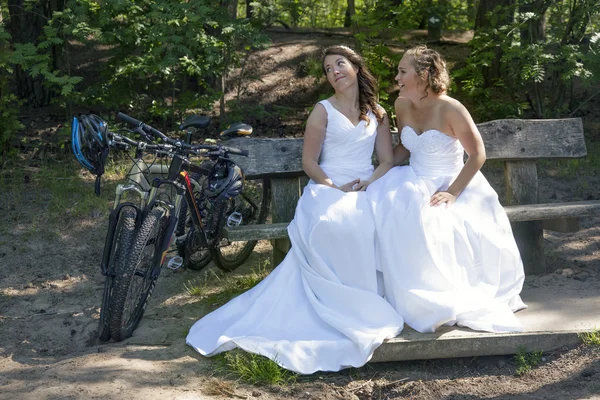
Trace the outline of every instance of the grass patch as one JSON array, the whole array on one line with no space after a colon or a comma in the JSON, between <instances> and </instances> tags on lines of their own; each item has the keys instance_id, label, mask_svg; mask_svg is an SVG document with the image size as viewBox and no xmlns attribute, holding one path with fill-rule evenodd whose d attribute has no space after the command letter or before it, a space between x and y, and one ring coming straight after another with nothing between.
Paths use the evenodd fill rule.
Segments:
<instances>
[{"instance_id":1,"label":"grass patch","mask_svg":"<svg viewBox=\"0 0 600 400\"><path fill-rule=\"evenodd\" d=\"M589 346L600 346L600 329L596 329L596 330L589 332L584 332L580 334L579 335L580 340L581 339L583 343Z\"/></svg>"},{"instance_id":2,"label":"grass patch","mask_svg":"<svg viewBox=\"0 0 600 400\"><path fill-rule=\"evenodd\" d=\"M43 211L39 222L32 218L33 223L38 222L46 224L48 219L62 218L66 215L77 217L85 217L91 214L97 216L107 214L110 207L110 203L114 196L115 183L103 179L101 196L96 196L94 192L94 178L81 167L75 160L73 156L65 154L58 154L47 160L33 161L31 165L23 165L23 161L16 158L7 162L0 176L0 190L3 194L2 201L8 210L14 211L18 214L32 206Z\"/></svg>"},{"instance_id":3,"label":"grass patch","mask_svg":"<svg viewBox=\"0 0 600 400\"><path fill-rule=\"evenodd\" d=\"M228 382L215 379L211 379L205 386L203 390L204 393L211 396L225 396L230 398L232 397L236 397L234 384L232 382Z\"/></svg>"},{"instance_id":4,"label":"grass patch","mask_svg":"<svg viewBox=\"0 0 600 400\"><path fill-rule=\"evenodd\" d=\"M541 351L528 352L524 349L520 349L518 353L514 355L513 360L515 363L517 368L515 372L516 376L521 376L529 372L541 362L543 352Z\"/></svg>"},{"instance_id":5,"label":"grass patch","mask_svg":"<svg viewBox=\"0 0 600 400\"><path fill-rule=\"evenodd\" d=\"M231 351L217 357L217 361L219 364L219 371L227 375L230 375L246 383L254 385L287 385L295 382L297 375L279 366L275 361L259 355L240 351Z\"/></svg>"},{"instance_id":6,"label":"grass patch","mask_svg":"<svg viewBox=\"0 0 600 400\"><path fill-rule=\"evenodd\" d=\"M196 297L201 297L205 292L205 285L200 282L189 280L188 279L188 283L184 283L184 288L186 292L189 296Z\"/></svg>"},{"instance_id":7,"label":"grass patch","mask_svg":"<svg viewBox=\"0 0 600 400\"><path fill-rule=\"evenodd\" d=\"M204 281L193 286L198 286L198 289L206 293L209 286L218 286L218 291L210 294L205 297L204 301L208 303L212 309L220 306L242 293L254 287L266 277L269 273L268 266L271 262L267 259L259 263L249 274L239 276L235 276L221 272L210 271L212 275L205 275Z\"/></svg>"}]
</instances>

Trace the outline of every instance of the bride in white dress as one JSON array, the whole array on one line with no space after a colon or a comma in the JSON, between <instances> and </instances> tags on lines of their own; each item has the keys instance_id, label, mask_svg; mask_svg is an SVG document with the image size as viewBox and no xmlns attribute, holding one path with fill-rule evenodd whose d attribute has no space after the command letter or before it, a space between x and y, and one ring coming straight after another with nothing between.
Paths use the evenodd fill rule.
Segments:
<instances>
[{"instance_id":1,"label":"bride in white dress","mask_svg":"<svg viewBox=\"0 0 600 400\"><path fill-rule=\"evenodd\" d=\"M397 336L402 330L403 320L390 304L378 294L375 248L375 229L373 217L365 189L390 169L393 161L389 121L382 108L375 103L375 80L365 67L361 57L345 46L336 46L325 50L323 69L335 92L334 96L317 104L308 119L305 133L302 162L306 173L311 178L298 203L295 216L288 229L292 247L286 258L258 285L196 322L187 336L187 343L204 356L210 356L238 347L246 351L267 356L285 368L303 374L362 366L370 359L374 351L385 339ZM381 162L374 171L371 160L374 147Z\"/></svg>"},{"instance_id":2,"label":"bride in white dress","mask_svg":"<svg viewBox=\"0 0 600 400\"><path fill-rule=\"evenodd\" d=\"M368 194L372 203L378 239L378 256L384 277L386 298L414 330L433 333L439 326L456 324L478 330L497 332L520 331L522 327L513 312L526 307L520 298L524 277L522 262L506 215L494 191L479 170L485 161L485 151L481 136L468 111L456 100L446 95L449 79L445 63L438 53L422 45L406 52L399 64L396 79L400 86L400 95L395 104L398 126L401 130L401 144L394 149L394 163L400 164L410 157L410 165L393 168L382 178L369 187ZM463 160L465 150L468 155L466 164Z\"/></svg>"}]
</instances>

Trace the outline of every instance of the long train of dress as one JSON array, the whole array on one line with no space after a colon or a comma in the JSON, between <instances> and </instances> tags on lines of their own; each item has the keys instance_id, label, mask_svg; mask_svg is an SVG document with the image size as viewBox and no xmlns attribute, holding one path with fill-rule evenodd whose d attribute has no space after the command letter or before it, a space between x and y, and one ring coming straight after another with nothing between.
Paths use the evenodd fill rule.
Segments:
<instances>
[{"instance_id":1,"label":"long train of dress","mask_svg":"<svg viewBox=\"0 0 600 400\"><path fill-rule=\"evenodd\" d=\"M452 206L429 206L430 198L437 191L446 190L462 169L464 150L457 139L436 130L425 131L420 136L410 127L404 127L401 132L402 143L411 153L409 166L395 167L382 178L370 185L367 192L371 201L377 233L377 253L385 284L385 296L410 326L419 332L431 332L442 325L457 325L490 332L521 331L522 327L513 312L526 307L519 297L524 279L523 265L505 212L500 204L496 193L479 171Z\"/></svg>"},{"instance_id":2,"label":"long train of dress","mask_svg":"<svg viewBox=\"0 0 600 400\"><path fill-rule=\"evenodd\" d=\"M378 294L375 248L375 226L370 204L365 192L346 192L310 182L305 188L296 208L295 216L288 229L292 247L285 259L259 284L198 321L191 327L186 342L203 355L209 356L238 347L250 352L267 356L287 369L304 374L320 371L335 371L350 366L359 367L366 363L383 340L397 336L403 328L403 320L390 304ZM338 186L358 178L368 179L373 171L371 160L376 134L377 121L372 113L369 124L362 120L356 127L327 101L322 101L329 117L321 156L320 166Z\"/></svg>"}]
</instances>

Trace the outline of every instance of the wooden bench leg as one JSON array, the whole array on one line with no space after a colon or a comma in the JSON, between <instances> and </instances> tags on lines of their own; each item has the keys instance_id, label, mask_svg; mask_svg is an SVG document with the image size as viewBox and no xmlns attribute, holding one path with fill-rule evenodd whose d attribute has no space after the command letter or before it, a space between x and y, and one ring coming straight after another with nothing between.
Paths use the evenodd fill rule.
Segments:
<instances>
[{"instance_id":1,"label":"wooden bench leg","mask_svg":"<svg viewBox=\"0 0 600 400\"><path fill-rule=\"evenodd\" d=\"M529 222L520 222L512 223L512 228L521 256L524 266L526 276L542 274L546 273L546 267L543 243L543 233L541 221L533 221Z\"/></svg>"},{"instance_id":2,"label":"wooden bench leg","mask_svg":"<svg viewBox=\"0 0 600 400\"><path fill-rule=\"evenodd\" d=\"M289 239L275 239L271 241L273 248L272 255L272 265L276 266L280 264L286 256L289 251L291 247L291 243Z\"/></svg>"},{"instance_id":3,"label":"wooden bench leg","mask_svg":"<svg viewBox=\"0 0 600 400\"><path fill-rule=\"evenodd\" d=\"M508 161L504 163L507 202L509 205L534 204L538 204L538 188L537 169L535 161ZM512 223L513 232L523 261L525 273L527 275L543 274L547 272L546 268L543 244L543 235L542 224L539 220L529 222Z\"/></svg>"},{"instance_id":4,"label":"wooden bench leg","mask_svg":"<svg viewBox=\"0 0 600 400\"><path fill-rule=\"evenodd\" d=\"M294 217L296 206L300 196L301 190L301 183L299 178L290 178L284 179L276 178L272 178L271 183L272 194L271 205L272 223L285 222L290 222ZM272 259L273 267L276 267L285 257L291 246L289 239L277 239L272 241L273 248Z\"/></svg>"}]
</instances>

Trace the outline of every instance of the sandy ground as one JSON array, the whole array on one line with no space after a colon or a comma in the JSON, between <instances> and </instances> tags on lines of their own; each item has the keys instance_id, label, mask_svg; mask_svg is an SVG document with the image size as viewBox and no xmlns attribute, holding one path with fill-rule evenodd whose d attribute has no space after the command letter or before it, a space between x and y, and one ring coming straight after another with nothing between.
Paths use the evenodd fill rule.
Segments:
<instances>
[{"instance_id":1,"label":"sandy ground","mask_svg":"<svg viewBox=\"0 0 600 400\"><path fill-rule=\"evenodd\" d=\"M299 377L296 383L284 386L254 387L219 373L214 360L201 357L185 345L185 337L192 323L218 305L187 294L184 285L205 280L211 274L164 270L142 322L132 338L120 343L99 344L95 339L103 279L98 268L107 224L105 210L94 210L83 218L74 218L66 212L56 220L46 221L42 213L51 194L32 184L25 193L0 192L0 359L0 399L228 399L443 399L600 399L600 348L583 346L545 354L541 364L525 376L515 377L516 365L510 356L373 364L357 369ZM297 63L323 44L346 42L340 37L312 39L299 35L292 36L259 53L252 59L254 75L244 95L252 102L259 101L271 107L284 102L292 87L296 97L314 87L314 82L299 73ZM565 234L546 234L545 245L551 270L572 269L572 274L552 274L528 278L526 285L543 285L545 280L563 279L567 286L573 279L588 284L590 290L598 290L596 278L600 272L600 217L583 220L580 232ZM541 171L540 196L541 201L600 199L600 178L592 174L559 177L551 170ZM280 136L297 135L311 105L307 96L305 111L281 118L281 128L274 134ZM263 242L247 264L235 273L247 274L267 259L271 246ZM502 196L502 173L489 167L485 172ZM219 292L218 282L209 280L209 293ZM57 123L51 120L37 120L38 125ZM263 122L273 127L277 121ZM270 73L276 67L280 68L277 74Z\"/></svg>"},{"instance_id":2,"label":"sandy ground","mask_svg":"<svg viewBox=\"0 0 600 400\"><path fill-rule=\"evenodd\" d=\"M105 216L100 210L92 211L87 218L66 217L44 224L31 216L43 210L38 199L50 195L41 189L30 188L28 194L21 197L16 208L13 193L1 192L0 203L3 208L0 219L0 338L0 399L139 399L158 398L177 399L236 398L393 399L397 398L434 399L522 398L531 399L559 398L563 399L600 398L600 347L581 347L545 354L541 365L522 377L514 376L516 365L510 356L465 359L369 364L363 368L299 377L296 383L284 386L256 387L240 383L218 371L216 361L201 356L185 345L185 337L190 326L200 317L219 305L187 294L184 286L204 281L207 295L221 291L218 280L213 279L213 265L203 272L164 270L142 322L132 338L120 343L99 343L95 340L103 279L98 268L107 224ZM597 291L600 274L600 217L582 220L582 230L566 234L547 233L545 243L551 270L572 270L572 274L555 273L527 278L526 287L542 287L552 280L565 285L575 284L587 291ZM549 199L573 196L575 179L558 179L548 175L541 180L542 195ZM261 242L250 260L233 275L242 276L265 264L270 250L269 243ZM600 198L600 181L587 177L589 190L575 198ZM501 181L501 171L489 170L488 175L494 185Z\"/></svg>"}]
</instances>

